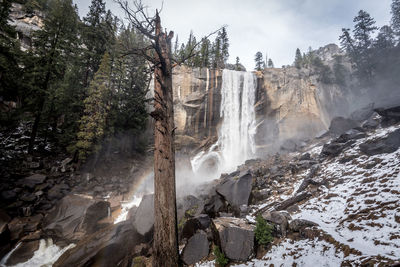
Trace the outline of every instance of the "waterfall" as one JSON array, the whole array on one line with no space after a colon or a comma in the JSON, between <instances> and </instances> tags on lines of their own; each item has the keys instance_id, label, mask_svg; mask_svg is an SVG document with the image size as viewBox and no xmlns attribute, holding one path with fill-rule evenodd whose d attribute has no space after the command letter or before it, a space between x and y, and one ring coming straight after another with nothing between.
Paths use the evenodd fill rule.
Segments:
<instances>
[{"instance_id":1,"label":"waterfall","mask_svg":"<svg viewBox=\"0 0 400 267\"><path fill-rule=\"evenodd\" d=\"M248 159L254 157L255 153L255 144L254 137L256 130L255 112L254 108L256 93L256 79L254 74L250 72L243 72L228 70L223 70L222 81L220 116L222 120L221 126L218 133L218 140L217 144L212 146L207 152L202 151L192 159L192 166L195 173L199 171L205 163L211 159L217 162L218 167L216 175L218 176L223 172L230 172L235 170L238 165L242 164Z\"/></svg>"}]
</instances>

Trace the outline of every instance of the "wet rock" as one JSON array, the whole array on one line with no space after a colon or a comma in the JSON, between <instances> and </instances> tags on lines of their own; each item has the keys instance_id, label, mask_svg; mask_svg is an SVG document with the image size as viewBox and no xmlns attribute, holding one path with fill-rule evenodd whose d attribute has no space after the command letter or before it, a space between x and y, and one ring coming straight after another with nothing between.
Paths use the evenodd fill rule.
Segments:
<instances>
[{"instance_id":1,"label":"wet rock","mask_svg":"<svg viewBox=\"0 0 400 267\"><path fill-rule=\"evenodd\" d=\"M271 212L267 211L262 214L262 216L263 218L269 222L270 222L278 226L278 230L282 236L286 236L287 231L288 227L288 220L292 219L291 218L290 215L286 212L273 211Z\"/></svg>"},{"instance_id":2,"label":"wet rock","mask_svg":"<svg viewBox=\"0 0 400 267\"><path fill-rule=\"evenodd\" d=\"M139 206L137 210L136 211L135 216L133 221L133 225L137 232L141 235L147 238L151 237L154 225L154 195L153 194L149 195L144 195Z\"/></svg>"},{"instance_id":3,"label":"wet rock","mask_svg":"<svg viewBox=\"0 0 400 267\"><path fill-rule=\"evenodd\" d=\"M191 237L187 242L187 243L182 252L181 257L184 263L188 265L193 264L203 259L208 256L209 252L209 242L207 238L207 234L205 232L201 231Z\"/></svg>"},{"instance_id":4,"label":"wet rock","mask_svg":"<svg viewBox=\"0 0 400 267\"><path fill-rule=\"evenodd\" d=\"M252 188L252 175L248 172L240 177L229 177L225 179L216 187L216 191L225 198L225 199L231 206L235 212L239 211L241 205L248 205L250 201L250 197Z\"/></svg>"},{"instance_id":5,"label":"wet rock","mask_svg":"<svg viewBox=\"0 0 400 267\"><path fill-rule=\"evenodd\" d=\"M335 135L339 135L344 133L349 130L358 126L357 122L351 119L347 119L342 117L336 117L332 119L329 129L329 132Z\"/></svg>"},{"instance_id":6,"label":"wet rock","mask_svg":"<svg viewBox=\"0 0 400 267\"><path fill-rule=\"evenodd\" d=\"M87 266L96 266L100 267L117 266L124 259L126 255L130 255L134 250L136 246L144 242L143 236L138 233L130 222L125 221L100 230L93 234L85 237L78 242L75 247L66 251L56 262L53 267Z\"/></svg>"},{"instance_id":7,"label":"wet rock","mask_svg":"<svg viewBox=\"0 0 400 267\"><path fill-rule=\"evenodd\" d=\"M304 155L303 153L299 159L300 161L305 160L311 160L311 156L310 153L304 153Z\"/></svg>"},{"instance_id":8,"label":"wet rock","mask_svg":"<svg viewBox=\"0 0 400 267\"><path fill-rule=\"evenodd\" d=\"M0 210L0 259L7 253L10 248L11 236L10 231L8 227L8 224L11 219L8 215L7 213L6 213L2 210Z\"/></svg>"},{"instance_id":9,"label":"wet rock","mask_svg":"<svg viewBox=\"0 0 400 267\"><path fill-rule=\"evenodd\" d=\"M82 224L82 229L83 227L84 231L90 234L98 230L101 226L101 224L98 224L99 221L107 217L109 213L110 209L110 203L105 201L98 201L87 208Z\"/></svg>"},{"instance_id":10,"label":"wet rock","mask_svg":"<svg viewBox=\"0 0 400 267\"><path fill-rule=\"evenodd\" d=\"M370 156L385 153L391 153L396 151L400 146L400 129L398 129L393 132L389 133L388 136L383 138L366 141L365 143L360 144L360 150L364 153Z\"/></svg>"},{"instance_id":11,"label":"wet rock","mask_svg":"<svg viewBox=\"0 0 400 267\"><path fill-rule=\"evenodd\" d=\"M41 223L44 215L38 214L37 215L29 217L15 217L12 221L8 223L8 227L10 231L11 236L11 240L18 240L28 233L36 231Z\"/></svg>"},{"instance_id":12,"label":"wet rock","mask_svg":"<svg viewBox=\"0 0 400 267\"><path fill-rule=\"evenodd\" d=\"M366 137L366 134L363 132L359 130L355 129L351 129L342 134L337 140L336 138L336 142L343 143L345 143L350 140L357 140Z\"/></svg>"},{"instance_id":13,"label":"wet rock","mask_svg":"<svg viewBox=\"0 0 400 267\"><path fill-rule=\"evenodd\" d=\"M298 232L307 227L318 226L318 224L314 222L308 220L302 219L295 219L291 221L289 225L289 229L294 232Z\"/></svg>"},{"instance_id":14,"label":"wet rock","mask_svg":"<svg viewBox=\"0 0 400 267\"><path fill-rule=\"evenodd\" d=\"M24 242L20 242L17 246L17 247L7 260L6 265L10 266L18 264L26 261L33 257L34 253L39 247L40 241L38 240L33 240L35 241Z\"/></svg>"},{"instance_id":15,"label":"wet rock","mask_svg":"<svg viewBox=\"0 0 400 267\"><path fill-rule=\"evenodd\" d=\"M47 195L49 200L57 200L62 198L69 190L69 186L63 183L62 183L54 185L50 190L49 189Z\"/></svg>"},{"instance_id":16,"label":"wet rock","mask_svg":"<svg viewBox=\"0 0 400 267\"><path fill-rule=\"evenodd\" d=\"M68 195L58 202L54 210L51 211L45 218L43 224L43 229L46 234L56 239L67 240L65 241L71 242L79 240L84 234L80 227L83 220L88 207L95 203L95 201L87 197L76 195Z\"/></svg>"},{"instance_id":17,"label":"wet rock","mask_svg":"<svg viewBox=\"0 0 400 267\"><path fill-rule=\"evenodd\" d=\"M344 149L352 145L356 141L351 140L349 142L343 143L333 141L330 143L326 144L325 143L323 147L320 155L323 157L335 157L339 155Z\"/></svg>"},{"instance_id":18,"label":"wet rock","mask_svg":"<svg viewBox=\"0 0 400 267\"><path fill-rule=\"evenodd\" d=\"M44 175L40 174L35 174L33 175L32 175L23 179L21 182L22 185L26 187L32 189L36 187L34 186L44 183L45 179L48 178Z\"/></svg>"},{"instance_id":19,"label":"wet rock","mask_svg":"<svg viewBox=\"0 0 400 267\"><path fill-rule=\"evenodd\" d=\"M237 261L247 261L251 257L254 252L254 226L247 223L243 219L235 218L230 218L222 217L213 220L212 227L214 239L219 246L222 250L226 257L232 260Z\"/></svg>"},{"instance_id":20,"label":"wet rock","mask_svg":"<svg viewBox=\"0 0 400 267\"><path fill-rule=\"evenodd\" d=\"M207 229L210 225L211 224L211 220L209 216L205 214L202 214L197 216L186 221L186 222L183 227L181 235L181 238L189 238L194 235L197 231L198 230L203 230Z\"/></svg>"},{"instance_id":21,"label":"wet rock","mask_svg":"<svg viewBox=\"0 0 400 267\"><path fill-rule=\"evenodd\" d=\"M213 218L217 216L219 212L221 212L225 210L226 209L224 201L221 196L216 193L211 195L210 195L206 201L205 202L204 209L204 213L208 214L209 216Z\"/></svg>"}]
</instances>

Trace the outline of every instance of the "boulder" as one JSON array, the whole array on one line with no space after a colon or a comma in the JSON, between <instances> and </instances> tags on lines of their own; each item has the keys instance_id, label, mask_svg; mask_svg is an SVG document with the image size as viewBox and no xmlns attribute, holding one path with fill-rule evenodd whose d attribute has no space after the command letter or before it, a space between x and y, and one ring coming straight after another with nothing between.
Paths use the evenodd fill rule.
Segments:
<instances>
[{"instance_id":1,"label":"boulder","mask_svg":"<svg viewBox=\"0 0 400 267\"><path fill-rule=\"evenodd\" d=\"M130 222L126 221L102 229L91 235L85 237L78 242L74 248L68 250L54 263L53 267L87 266L96 266L100 267L117 266L127 255L131 255L136 246L144 242L143 236L138 233Z\"/></svg>"},{"instance_id":2,"label":"boulder","mask_svg":"<svg viewBox=\"0 0 400 267\"><path fill-rule=\"evenodd\" d=\"M69 242L73 242L79 240L84 234L84 228L82 228L82 222L84 221L86 212L90 206L96 203L93 199L86 197L78 195L68 195L58 202L54 210L51 211L45 218L43 224L43 229L46 234L56 240L60 239Z\"/></svg>"},{"instance_id":3,"label":"boulder","mask_svg":"<svg viewBox=\"0 0 400 267\"><path fill-rule=\"evenodd\" d=\"M219 212L221 212L225 210L226 209L224 201L220 195L215 192L213 193L215 194L211 194L207 199L205 202L204 209L204 213L208 214L209 216L213 218L217 216Z\"/></svg>"},{"instance_id":4,"label":"boulder","mask_svg":"<svg viewBox=\"0 0 400 267\"><path fill-rule=\"evenodd\" d=\"M201 214L197 216L186 221L186 222L183 227L181 235L181 238L189 238L194 235L197 231L198 230L203 230L207 229L210 225L211 224L211 220L209 216L205 214Z\"/></svg>"},{"instance_id":5,"label":"boulder","mask_svg":"<svg viewBox=\"0 0 400 267\"><path fill-rule=\"evenodd\" d=\"M382 118L378 113L374 112L373 112L369 118L362 124L362 127L365 129L373 129L377 128L380 124L382 120Z\"/></svg>"},{"instance_id":6,"label":"boulder","mask_svg":"<svg viewBox=\"0 0 400 267\"><path fill-rule=\"evenodd\" d=\"M400 146L400 129L398 129L388 134L386 137L372 140L369 140L359 145L361 151L366 154L370 156L385 153L392 153L396 151Z\"/></svg>"},{"instance_id":7,"label":"boulder","mask_svg":"<svg viewBox=\"0 0 400 267\"><path fill-rule=\"evenodd\" d=\"M302 219L295 219L291 221L289 225L289 229L294 232L298 232L307 227L318 226L318 224L314 222L308 220Z\"/></svg>"},{"instance_id":8,"label":"boulder","mask_svg":"<svg viewBox=\"0 0 400 267\"><path fill-rule=\"evenodd\" d=\"M147 238L150 238L152 234L154 226L154 196L155 195L152 194L148 195L144 195L136 211L133 222L133 225L137 232L141 235Z\"/></svg>"},{"instance_id":9,"label":"boulder","mask_svg":"<svg viewBox=\"0 0 400 267\"><path fill-rule=\"evenodd\" d=\"M34 186L41 184L45 181L47 177L45 175L39 174L35 174L25 178L21 181L21 185L24 185L22 186L32 189L36 187Z\"/></svg>"},{"instance_id":10,"label":"boulder","mask_svg":"<svg viewBox=\"0 0 400 267\"><path fill-rule=\"evenodd\" d=\"M286 236L287 231L288 227L288 220L292 219L291 218L290 215L286 212L273 211L271 212L267 211L262 214L262 216L263 218L269 222L270 222L278 226L278 230L282 236Z\"/></svg>"},{"instance_id":11,"label":"boulder","mask_svg":"<svg viewBox=\"0 0 400 267\"><path fill-rule=\"evenodd\" d=\"M8 226L8 224L11 219L8 215L7 213L0 209L0 259L7 253L10 248L11 235Z\"/></svg>"},{"instance_id":12,"label":"boulder","mask_svg":"<svg viewBox=\"0 0 400 267\"><path fill-rule=\"evenodd\" d=\"M12 241L18 240L28 233L36 231L42 221L44 215L38 214L37 215L29 217L15 217L12 221L8 223L8 227L10 231L10 237Z\"/></svg>"},{"instance_id":13,"label":"boulder","mask_svg":"<svg viewBox=\"0 0 400 267\"><path fill-rule=\"evenodd\" d=\"M177 200L177 215L178 221L182 219L184 216L189 217L200 215L204 208L204 202L200 199L192 195L189 195L184 197Z\"/></svg>"},{"instance_id":14,"label":"boulder","mask_svg":"<svg viewBox=\"0 0 400 267\"><path fill-rule=\"evenodd\" d=\"M381 117L382 115L382 125L385 126L391 125L400 121L400 106L394 106L396 107L386 108L380 108L374 110L377 112Z\"/></svg>"},{"instance_id":15,"label":"boulder","mask_svg":"<svg viewBox=\"0 0 400 267\"><path fill-rule=\"evenodd\" d=\"M223 196L225 200L229 203L235 212L237 212L240 210L240 206L244 205L248 205L250 203L250 199L252 187L252 176L249 171L247 173L238 177L228 177L224 179L221 183L217 185L216 190L219 194Z\"/></svg>"},{"instance_id":16,"label":"boulder","mask_svg":"<svg viewBox=\"0 0 400 267\"><path fill-rule=\"evenodd\" d=\"M349 130L358 126L357 122L351 119L347 119L343 117L336 117L332 119L329 129L329 131L331 134L338 135L342 134Z\"/></svg>"},{"instance_id":17,"label":"boulder","mask_svg":"<svg viewBox=\"0 0 400 267\"><path fill-rule=\"evenodd\" d=\"M82 226L83 230L87 233L89 234L94 232L98 230L103 225L99 224L99 221L107 217L111 212L110 207L110 203L106 201L98 201L87 208L86 212L83 219Z\"/></svg>"},{"instance_id":18,"label":"boulder","mask_svg":"<svg viewBox=\"0 0 400 267\"><path fill-rule=\"evenodd\" d=\"M336 142L343 143L345 143L350 140L356 140L367 137L366 136L366 134L362 131L355 129L351 129L340 135L336 140Z\"/></svg>"},{"instance_id":19,"label":"boulder","mask_svg":"<svg viewBox=\"0 0 400 267\"><path fill-rule=\"evenodd\" d=\"M263 189L259 190L253 190L252 193L252 204L256 204L265 200L270 196L271 196L272 192L271 189Z\"/></svg>"},{"instance_id":20,"label":"boulder","mask_svg":"<svg viewBox=\"0 0 400 267\"><path fill-rule=\"evenodd\" d=\"M69 186L63 183L61 183L53 186L48 192L47 196L49 200L57 200L62 198L69 190Z\"/></svg>"},{"instance_id":21,"label":"boulder","mask_svg":"<svg viewBox=\"0 0 400 267\"><path fill-rule=\"evenodd\" d=\"M361 122L367 120L374 112L374 103L371 103L361 108L356 110L351 113L350 118L355 121Z\"/></svg>"},{"instance_id":22,"label":"boulder","mask_svg":"<svg viewBox=\"0 0 400 267\"><path fill-rule=\"evenodd\" d=\"M234 261L247 261L251 257L254 252L254 232L255 226L249 224L243 219L229 217L223 217L212 220L212 228L214 239L217 244L225 255L228 258Z\"/></svg>"},{"instance_id":23,"label":"boulder","mask_svg":"<svg viewBox=\"0 0 400 267\"><path fill-rule=\"evenodd\" d=\"M9 256L5 263L7 266L11 266L16 265L20 263L26 262L28 260L33 257L35 251L39 249L40 240L35 240L33 241L25 242L21 242L16 245L15 249Z\"/></svg>"},{"instance_id":24,"label":"boulder","mask_svg":"<svg viewBox=\"0 0 400 267\"><path fill-rule=\"evenodd\" d=\"M207 238L207 234L202 231L200 231L194 235L190 238L189 239L182 252L181 257L184 263L188 265L194 264L195 263L203 259L208 256L209 252L209 242Z\"/></svg>"}]
</instances>

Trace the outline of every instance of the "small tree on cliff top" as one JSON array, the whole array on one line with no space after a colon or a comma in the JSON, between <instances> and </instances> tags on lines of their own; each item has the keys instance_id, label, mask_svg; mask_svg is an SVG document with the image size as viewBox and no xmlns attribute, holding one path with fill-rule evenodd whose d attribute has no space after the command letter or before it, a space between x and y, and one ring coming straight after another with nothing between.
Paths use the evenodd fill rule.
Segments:
<instances>
[{"instance_id":1,"label":"small tree on cliff top","mask_svg":"<svg viewBox=\"0 0 400 267\"><path fill-rule=\"evenodd\" d=\"M174 33L162 29L160 16L157 9L155 16L151 17L147 14L147 9L140 0L132 2L134 5L132 9L125 0L117 0L132 26L142 33L147 39L146 44L141 47L132 48L129 52L129 54L139 55L148 61L154 71L154 111L150 114L154 119L154 137L155 141L154 152L154 210L155 214L153 252L153 266L177 266L179 261L177 230L176 197L175 178L174 120L172 81L172 68L176 65L180 64L193 57L198 46L214 32L202 39L202 41L195 43L181 55L179 61L174 57L171 51L171 43Z\"/></svg>"}]
</instances>

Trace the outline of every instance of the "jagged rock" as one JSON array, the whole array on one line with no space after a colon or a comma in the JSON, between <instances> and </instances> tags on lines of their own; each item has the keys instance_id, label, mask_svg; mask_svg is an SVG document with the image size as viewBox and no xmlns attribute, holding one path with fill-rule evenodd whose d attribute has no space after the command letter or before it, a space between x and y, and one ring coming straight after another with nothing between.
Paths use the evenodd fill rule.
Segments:
<instances>
[{"instance_id":1,"label":"jagged rock","mask_svg":"<svg viewBox=\"0 0 400 267\"><path fill-rule=\"evenodd\" d=\"M16 265L20 263L26 262L28 260L33 256L35 251L39 248L39 245L40 241L38 240L33 240L35 241L24 242L20 242L18 246L9 257L6 262L6 265L11 266Z\"/></svg>"},{"instance_id":2,"label":"jagged rock","mask_svg":"<svg viewBox=\"0 0 400 267\"><path fill-rule=\"evenodd\" d=\"M36 185L38 185L44 183L45 179L48 178L44 175L40 174L36 174L32 175L23 179L21 182L22 185L28 188L34 189Z\"/></svg>"},{"instance_id":3,"label":"jagged rock","mask_svg":"<svg viewBox=\"0 0 400 267\"><path fill-rule=\"evenodd\" d=\"M154 195L153 194L149 195L144 195L135 214L133 222L133 225L136 230L139 234L148 238L151 236L154 226Z\"/></svg>"},{"instance_id":4,"label":"jagged rock","mask_svg":"<svg viewBox=\"0 0 400 267\"><path fill-rule=\"evenodd\" d=\"M380 108L374 110L377 112L381 117L382 115L382 125L385 126L391 125L400 121L400 106L394 106L396 107L386 108L388 109Z\"/></svg>"},{"instance_id":5,"label":"jagged rock","mask_svg":"<svg viewBox=\"0 0 400 267\"><path fill-rule=\"evenodd\" d=\"M209 242L207 238L207 234L203 231L199 231L199 232L192 236L187 242L187 243L182 252L181 257L184 263L188 265L193 264L199 261L208 256L209 252Z\"/></svg>"},{"instance_id":6,"label":"jagged rock","mask_svg":"<svg viewBox=\"0 0 400 267\"><path fill-rule=\"evenodd\" d=\"M236 218L232 218L223 217L212 220L212 228L215 242L217 243L226 257L232 260L237 261L247 261L251 256L254 252L254 230L255 226L247 223L242 219Z\"/></svg>"},{"instance_id":7,"label":"jagged rock","mask_svg":"<svg viewBox=\"0 0 400 267\"><path fill-rule=\"evenodd\" d=\"M345 143L336 142L335 140L330 143L324 145L321 152L321 156L335 157L339 155L344 149L352 145L356 141L352 140L349 141Z\"/></svg>"},{"instance_id":8,"label":"jagged rock","mask_svg":"<svg viewBox=\"0 0 400 267\"><path fill-rule=\"evenodd\" d=\"M134 251L136 246L144 242L143 236L138 233L134 228L131 222L125 221L100 230L93 234L83 238L77 243L75 247L66 251L56 262L53 267L87 266L96 266L100 267L117 266L123 260L126 255L130 255Z\"/></svg>"},{"instance_id":9,"label":"jagged rock","mask_svg":"<svg viewBox=\"0 0 400 267\"><path fill-rule=\"evenodd\" d=\"M280 233L282 236L286 236L287 231L288 227L288 220L292 219L291 218L290 215L286 212L273 211L271 212L267 211L262 214L262 216L263 218L268 221L278 226L278 229Z\"/></svg>"},{"instance_id":10,"label":"jagged rock","mask_svg":"<svg viewBox=\"0 0 400 267\"><path fill-rule=\"evenodd\" d=\"M355 121L351 119L347 119L342 117L336 117L332 119L329 129L330 133L331 133L335 135L339 135L344 133L349 130L358 126L358 125Z\"/></svg>"},{"instance_id":11,"label":"jagged rock","mask_svg":"<svg viewBox=\"0 0 400 267\"><path fill-rule=\"evenodd\" d=\"M177 215L178 221L184 217L186 215L187 217L191 217L199 215L203 211L204 207L204 202L200 199L192 195L189 195L177 200Z\"/></svg>"},{"instance_id":12,"label":"jagged rock","mask_svg":"<svg viewBox=\"0 0 400 267\"><path fill-rule=\"evenodd\" d=\"M207 229L210 225L211 224L211 220L209 216L205 214L201 214L197 216L188 220L187 220L182 229L181 238L189 238L194 235L197 231L198 230L203 230Z\"/></svg>"},{"instance_id":13,"label":"jagged rock","mask_svg":"<svg viewBox=\"0 0 400 267\"><path fill-rule=\"evenodd\" d=\"M302 154L300 158L299 159L300 161L307 160L311 160L311 156L310 153L307 152L307 153Z\"/></svg>"},{"instance_id":14,"label":"jagged rock","mask_svg":"<svg viewBox=\"0 0 400 267\"><path fill-rule=\"evenodd\" d=\"M248 205L250 201L250 197L252 188L252 175L248 172L240 177L231 177L226 178L216 187L216 191L225 198L225 199L231 206L235 212L239 211L241 205Z\"/></svg>"},{"instance_id":15,"label":"jagged rock","mask_svg":"<svg viewBox=\"0 0 400 267\"><path fill-rule=\"evenodd\" d=\"M217 216L218 213L223 211L226 209L224 201L221 196L216 193L212 194L212 196L211 194L205 202L204 209L204 213L208 214L209 216L213 218Z\"/></svg>"},{"instance_id":16,"label":"jagged rock","mask_svg":"<svg viewBox=\"0 0 400 267\"><path fill-rule=\"evenodd\" d=\"M336 142L341 143L345 143L350 140L357 140L366 137L366 134L363 132L356 129L350 129L343 134L339 136L340 137L336 139Z\"/></svg>"},{"instance_id":17,"label":"jagged rock","mask_svg":"<svg viewBox=\"0 0 400 267\"><path fill-rule=\"evenodd\" d=\"M400 146L400 129L395 130L395 131L388 134L387 137L367 141L364 143L360 144L360 150L364 153L370 156L385 153L391 153L396 151Z\"/></svg>"},{"instance_id":18,"label":"jagged rock","mask_svg":"<svg viewBox=\"0 0 400 267\"><path fill-rule=\"evenodd\" d=\"M365 129L374 129L378 127L382 120L382 118L378 113L374 112L373 112L369 118L362 124L362 127Z\"/></svg>"},{"instance_id":19,"label":"jagged rock","mask_svg":"<svg viewBox=\"0 0 400 267\"><path fill-rule=\"evenodd\" d=\"M308 220L302 219L293 219L289 224L289 229L294 232L298 232L303 229L307 227L318 226L318 224L314 222Z\"/></svg>"}]
</instances>

